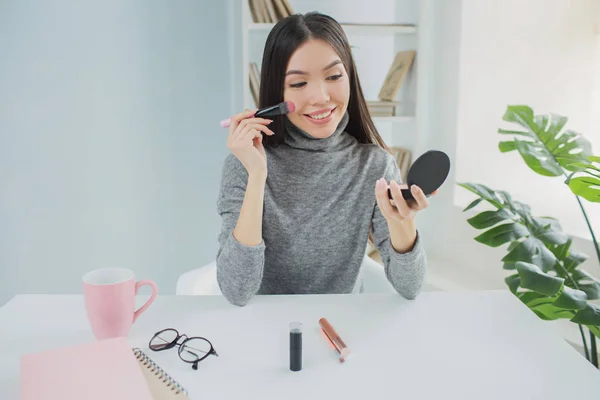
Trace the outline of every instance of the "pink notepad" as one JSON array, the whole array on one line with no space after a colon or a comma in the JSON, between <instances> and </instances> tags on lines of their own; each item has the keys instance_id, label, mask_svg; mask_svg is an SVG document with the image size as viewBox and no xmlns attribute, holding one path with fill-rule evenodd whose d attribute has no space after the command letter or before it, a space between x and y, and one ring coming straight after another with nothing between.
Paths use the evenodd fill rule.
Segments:
<instances>
[{"instance_id":1,"label":"pink notepad","mask_svg":"<svg viewBox=\"0 0 600 400\"><path fill-rule=\"evenodd\" d=\"M116 338L92 342L81 345L60 348L23 356L21 360L21 400L132 400L152 400L153 398L138 363L126 338Z\"/></svg>"}]
</instances>

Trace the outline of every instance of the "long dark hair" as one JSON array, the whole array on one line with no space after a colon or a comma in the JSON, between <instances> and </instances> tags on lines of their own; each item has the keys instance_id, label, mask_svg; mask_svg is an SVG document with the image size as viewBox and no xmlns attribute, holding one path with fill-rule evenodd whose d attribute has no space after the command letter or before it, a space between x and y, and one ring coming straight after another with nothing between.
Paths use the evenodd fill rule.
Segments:
<instances>
[{"instance_id":1,"label":"long dark hair","mask_svg":"<svg viewBox=\"0 0 600 400\"><path fill-rule=\"evenodd\" d=\"M338 53L350 79L350 93L348 107L349 121L345 130L357 139L359 143L374 143L389 151L374 125L365 101L349 43L343 29L337 21L331 17L317 12L310 12L305 14L297 14L289 16L279 21L270 32L266 41L262 60L259 101L259 108L277 104L283 101L284 84L287 65L291 56L298 47L310 39L319 39L325 41ZM283 143L284 136L278 134L271 136L263 135L263 142L267 147ZM274 117L271 129L275 132L284 132L284 117Z\"/></svg>"}]
</instances>

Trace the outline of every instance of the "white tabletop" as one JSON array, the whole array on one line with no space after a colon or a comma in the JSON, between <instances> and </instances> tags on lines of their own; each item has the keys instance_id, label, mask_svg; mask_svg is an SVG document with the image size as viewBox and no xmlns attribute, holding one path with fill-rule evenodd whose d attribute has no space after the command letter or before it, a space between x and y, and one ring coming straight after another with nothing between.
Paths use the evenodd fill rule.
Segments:
<instances>
[{"instance_id":1,"label":"white tabletop","mask_svg":"<svg viewBox=\"0 0 600 400\"><path fill-rule=\"evenodd\" d=\"M458 399L563 399L576 394L580 398L596 398L600 392L600 376L597 370L508 291L484 291L480 292L425 292L412 302L397 295L256 296L246 307L231 306L222 296L160 296L134 326L129 338L132 347L140 347L187 389L191 398L227 399L242 398L278 399L321 399L330 396L353 398ZM81 295L19 295L0 309L0 399L19 398L19 362L22 354L94 340L86 318ZM211 340L219 356L205 359L196 371L179 359L175 349L159 353L148 350L148 341L154 332L171 326L190 336L203 336ZM340 364L319 332L318 321L322 317L328 318L352 352L346 363ZM303 322L303 371L289 371L289 323L297 320Z\"/></svg>"}]
</instances>

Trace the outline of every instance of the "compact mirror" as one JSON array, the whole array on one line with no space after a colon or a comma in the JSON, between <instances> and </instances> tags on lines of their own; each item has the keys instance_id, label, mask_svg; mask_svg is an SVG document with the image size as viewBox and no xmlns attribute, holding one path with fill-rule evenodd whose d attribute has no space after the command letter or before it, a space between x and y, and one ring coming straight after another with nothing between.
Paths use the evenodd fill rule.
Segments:
<instances>
[{"instance_id":1,"label":"compact mirror","mask_svg":"<svg viewBox=\"0 0 600 400\"><path fill-rule=\"evenodd\" d=\"M444 183L449 173L450 167L450 159L444 152L436 150L430 150L421 155L411 166L408 171L406 183L409 188L401 190L403 197L407 200L415 200L410 190L410 186L414 184L421 188L427 197ZM391 200L392 198L391 190L388 187L388 195Z\"/></svg>"}]
</instances>

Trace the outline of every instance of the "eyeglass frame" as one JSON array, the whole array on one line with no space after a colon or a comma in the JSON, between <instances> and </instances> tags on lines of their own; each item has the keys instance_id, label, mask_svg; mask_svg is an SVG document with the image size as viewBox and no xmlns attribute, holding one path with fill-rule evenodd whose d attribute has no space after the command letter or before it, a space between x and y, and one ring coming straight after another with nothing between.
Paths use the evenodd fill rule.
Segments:
<instances>
[{"instance_id":1,"label":"eyeglass frame","mask_svg":"<svg viewBox=\"0 0 600 400\"><path fill-rule=\"evenodd\" d=\"M179 347L178 351L178 355L181 360L187 363L191 363L194 370L198 370L198 363L202 361L211 355L219 356L218 354L209 340L203 337L196 336L192 337L189 337L185 334L180 335L178 331L174 328L166 328L162 330L155 333L149 342L149 346L150 350L158 352L159 351L169 350L176 346ZM186 360L181 356L181 352L184 344L193 339L198 339L205 340L210 346L210 350L203 356L194 361L190 361ZM152 341L160 335L167 331L174 331L177 335L175 339L169 343L166 344L163 348L157 349L152 348ZM182 338L186 338L180 344L179 341ZM165 340L161 338L163 341Z\"/></svg>"}]
</instances>

